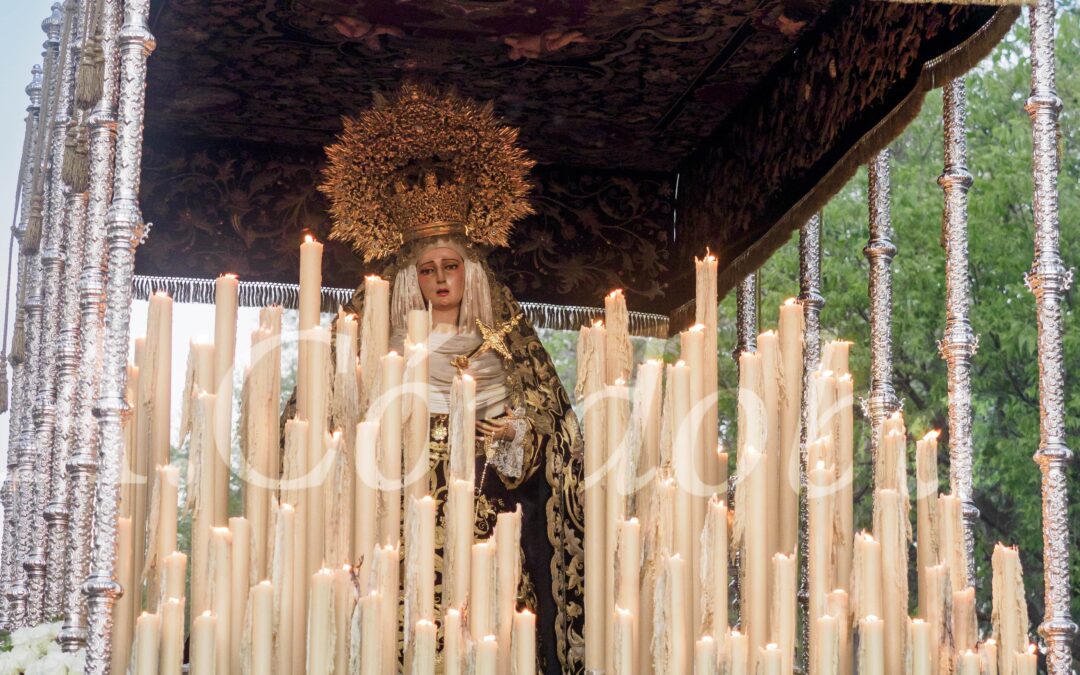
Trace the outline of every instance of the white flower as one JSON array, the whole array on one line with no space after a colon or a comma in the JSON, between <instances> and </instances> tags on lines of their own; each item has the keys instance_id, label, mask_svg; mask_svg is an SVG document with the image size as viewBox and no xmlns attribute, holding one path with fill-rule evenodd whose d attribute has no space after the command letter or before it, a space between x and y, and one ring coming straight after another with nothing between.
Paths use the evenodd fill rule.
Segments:
<instances>
[{"instance_id":1,"label":"white flower","mask_svg":"<svg viewBox=\"0 0 1080 675\"><path fill-rule=\"evenodd\" d=\"M37 660L40 656L34 649L25 645L18 645L8 652L0 654L0 675L16 675L24 672L27 666Z\"/></svg>"}]
</instances>

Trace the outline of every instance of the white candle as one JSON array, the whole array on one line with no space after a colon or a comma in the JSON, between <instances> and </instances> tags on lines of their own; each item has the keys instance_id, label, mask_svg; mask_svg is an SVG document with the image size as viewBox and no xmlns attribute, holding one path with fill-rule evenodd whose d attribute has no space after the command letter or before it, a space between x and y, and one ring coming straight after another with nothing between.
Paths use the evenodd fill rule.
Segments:
<instances>
[{"instance_id":1,"label":"white candle","mask_svg":"<svg viewBox=\"0 0 1080 675\"><path fill-rule=\"evenodd\" d=\"M961 590L967 586L966 579L966 558L962 519L962 506L958 498L950 494L938 496L938 533L940 562L949 566L949 576L953 591Z\"/></svg>"},{"instance_id":2,"label":"white candle","mask_svg":"<svg viewBox=\"0 0 1080 675\"><path fill-rule=\"evenodd\" d=\"M378 591L373 591L359 600L360 622L360 673L382 673L381 667L383 644L381 632L380 614L383 601ZM395 627L394 633L396 634L396 620L392 623Z\"/></svg>"},{"instance_id":3,"label":"white candle","mask_svg":"<svg viewBox=\"0 0 1080 675\"><path fill-rule=\"evenodd\" d=\"M636 620L632 623L633 631L628 649L637 644L638 630L636 619L640 614L640 571L642 564L640 523L636 517L617 523L617 568L615 596L616 605ZM627 663L633 673L633 657Z\"/></svg>"},{"instance_id":4,"label":"white candle","mask_svg":"<svg viewBox=\"0 0 1080 675\"><path fill-rule=\"evenodd\" d=\"M747 636L736 630L732 630L728 636L728 657L727 675L746 675L750 673L748 653L749 645Z\"/></svg>"},{"instance_id":5,"label":"white candle","mask_svg":"<svg viewBox=\"0 0 1080 675\"><path fill-rule=\"evenodd\" d=\"M211 594L211 609L216 620L215 647L215 659L217 672L225 673L230 672L233 648L231 640L233 618L232 609L233 598L231 557L232 553L232 534L227 527L214 527L211 534L211 558L210 562Z\"/></svg>"},{"instance_id":6,"label":"white candle","mask_svg":"<svg viewBox=\"0 0 1080 675\"><path fill-rule=\"evenodd\" d=\"M453 480L448 487L448 493L446 511L446 539L444 567L444 608L463 608L468 601L471 572L471 560L474 532L474 501L473 482L465 480Z\"/></svg>"},{"instance_id":7,"label":"white candle","mask_svg":"<svg viewBox=\"0 0 1080 675\"><path fill-rule=\"evenodd\" d=\"M633 356L633 349L630 341L629 330L629 317L624 296L621 289L615 289L605 296L605 315L604 322L607 328L606 333L605 358L605 384L612 384L620 379L625 381L630 379Z\"/></svg>"},{"instance_id":8,"label":"white candle","mask_svg":"<svg viewBox=\"0 0 1080 675\"><path fill-rule=\"evenodd\" d=\"M625 517L628 496L631 490L629 485L630 451L628 434L630 419L629 389L620 379L605 388L607 438L606 447L608 454L606 465L608 473L605 478L606 516L605 569L612 571L616 570L617 526ZM606 633L613 635L616 603L615 592L616 574L609 574L606 578L605 599ZM613 666L611 662L615 652L610 647L606 655L609 671Z\"/></svg>"},{"instance_id":9,"label":"white candle","mask_svg":"<svg viewBox=\"0 0 1080 675\"><path fill-rule=\"evenodd\" d=\"M779 548L785 553L794 551L797 545L799 473L799 438L802 384L802 342L803 320L802 306L791 297L780 308L779 329L784 387L784 396L781 400L780 431L780 492L778 500Z\"/></svg>"},{"instance_id":10,"label":"white candle","mask_svg":"<svg viewBox=\"0 0 1080 675\"><path fill-rule=\"evenodd\" d=\"M435 671L436 637L436 626L431 620L421 619L415 623L414 630L415 644L413 649L412 674L417 675L434 675Z\"/></svg>"},{"instance_id":11,"label":"white candle","mask_svg":"<svg viewBox=\"0 0 1080 675\"><path fill-rule=\"evenodd\" d=\"M922 439L916 442L916 487L917 559L918 598L921 618L926 618L924 607L927 598L926 573L928 568L937 564L939 560L937 531L936 524L938 491L937 458L937 432L930 432Z\"/></svg>"},{"instance_id":12,"label":"white candle","mask_svg":"<svg viewBox=\"0 0 1080 675\"><path fill-rule=\"evenodd\" d=\"M161 621L161 634L158 672L162 675L177 675L181 674L183 652L184 612L184 600L175 598L165 599L160 605Z\"/></svg>"},{"instance_id":13,"label":"white candle","mask_svg":"<svg viewBox=\"0 0 1080 675\"><path fill-rule=\"evenodd\" d=\"M704 397L705 382L704 361L704 325L696 324L680 334L681 349L680 358L689 369L690 391L688 414L676 418L687 431L688 439L676 439L675 453L685 453L685 477L690 481L681 483L686 488L690 509L690 518L687 522L692 533L690 555L686 560L690 583L688 589L691 594L690 610L692 619L695 624L700 614L701 599L698 590L700 575L701 542L700 534L704 526L707 500L716 487L705 482L709 460L706 456L712 452L712 442L705 444L703 411L700 405Z\"/></svg>"},{"instance_id":14,"label":"white candle","mask_svg":"<svg viewBox=\"0 0 1080 675\"><path fill-rule=\"evenodd\" d=\"M901 495L894 489L877 489L876 494L875 530L879 535L881 546L881 581L883 592L883 617L885 621L885 632L884 641L886 670L891 673L898 672L904 667L908 598L907 575L908 571L907 558L908 539L907 534L908 523Z\"/></svg>"},{"instance_id":15,"label":"white candle","mask_svg":"<svg viewBox=\"0 0 1080 675\"><path fill-rule=\"evenodd\" d=\"M162 601L169 599L185 599L185 586L187 559L187 555L177 550L165 557L162 578Z\"/></svg>"},{"instance_id":16,"label":"white candle","mask_svg":"<svg viewBox=\"0 0 1080 675\"><path fill-rule=\"evenodd\" d=\"M780 402L782 382L782 360L778 335L773 331L766 331L758 336L758 351L762 359L762 383L764 410L765 445L760 448L764 451L766 478L766 511L760 515L766 531L766 550L769 560L775 554L787 551L780 547L779 523L780 465ZM767 603L772 591L770 586L767 590Z\"/></svg>"},{"instance_id":17,"label":"white candle","mask_svg":"<svg viewBox=\"0 0 1080 675\"><path fill-rule=\"evenodd\" d=\"M514 613L512 639L513 663L513 675L536 675L536 618L534 614L527 610Z\"/></svg>"},{"instance_id":18,"label":"white candle","mask_svg":"<svg viewBox=\"0 0 1080 675\"><path fill-rule=\"evenodd\" d=\"M407 553L409 557L406 568L412 572L407 575L407 581L415 573L415 601L411 615L418 620L434 621L434 598L435 576L434 562L436 507L435 500L430 496L426 496L419 500L411 500L415 521L415 539L410 542L411 548Z\"/></svg>"},{"instance_id":19,"label":"white candle","mask_svg":"<svg viewBox=\"0 0 1080 675\"><path fill-rule=\"evenodd\" d=\"M836 420L836 448L837 462L836 477L839 482L834 499L834 509L837 521L835 540L836 559L835 584L850 594L852 590L850 583L853 561L854 515L853 489L854 481L854 406L853 382L850 374L845 373L836 380L837 413Z\"/></svg>"},{"instance_id":20,"label":"white candle","mask_svg":"<svg viewBox=\"0 0 1080 675\"><path fill-rule=\"evenodd\" d=\"M496 675L497 671L497 659L498 649L496 639L494 635L487 635L477 640L474 644L475 670L475 675Z\"/></svg>"},{"instance_id":21,"label":"white candle","mask_svg":"<svg viewBox=\"0 0 1080 675\"><path fill-rule=\"evenodd\" d=\"M488 541L473 544L471 554L470 596L469 605L470 614L468 621L473 641L481 641L487 636L493 634L494 626L492 611L495 552L495 545Z\"/></svg>"},{"instance_id":22,"label":"white candle","mask_svg":"<svg viewBox=\"0 0 1080 675\"><path fill-rule=\"evenodd\" d=\"M685 566L686 584L680 587L680 595L672 610L673 614L681 614L681 624L688 630L694 623L694 603L692 598L695 545L694 541L699 532L692 531L695 476L692 462L695 446L695 434L693 426L685 421L689 419L692 404L691 371L685 362L681 361L668 368L668 395L671 400L671 423L673 432L671 461L677 488L674 501L674 521L684 526L674 527L673 550ZM692 640L688 631L680 646L686 656L688 669Z\"/></svg>"},{"instance_id":23,"label":"white candle","mask_svg":"<svg viewBox=\"0 0 1080 675\"><path fill-rule=\"evenodd\" d=\"M1028 621L1021 565L1017 549L997 543L992 556L993 578L992 582L993 608L993 637L998 646L999 662L999 672L1003 675L1013 675L1018 672L1019 662L1015 656L1026 648L1028 640Z\"/></svg>"},{"instance_id":24,"label":"white candle","mask_svg":"<svg viewBox=\"0 0 1080 675\"><path fill-rule=\"evenodd\" d=\"M930 675L932 671L932 644L930 626L921 619L908 619L909 642L911 669L911 675Z\"/></svg>"},{"instance_id":25,"label":"white candle","mask_svg":"<svg viewBox=\"0 0 1080 675\"><path fill-rule=\"evenodd\" d=\"M496 554L495 615L495 623L499 652L499 672L509 672L511 667L511 639L520 574L520 565L521 508L520 504L515 511L498 514L495 535Z\"/></svg>"},{"instance_id":26,"label":"white candle","mask_svg":"<svg viewBox=\"0 0 1080 675\"><path fill-rule=\"evenodd\" d=\"M943 565L934 565L924 570L920 579L926 583L925 594L919 597L920 618L925 620L929 627L929 632L931 659L931 672L937 673L940 668L940 648L944 647L947 652L952 652L948 645L942 645L943 640L947 639L950 633L950 628L947 624L948 619L947 600L950 593L947 574L949 569ZM955 650L962 653L965 649Z\"/></svg>"},{"instance_id":27,"label":"white candle","mask_svg":"<svg viewBox=\"0 0 1080 675\"><path fill-rule=\"evenodd\" d=\"M306 331L318 326L320 321L323 245L307 234L300 248L299 293L298 303L299 307L298 329L301 337L298 347L297 399L297 416L305 419L309 419L309 391L310 381L307 374L310 368L307 362L307 348Z\"/></svg>"},{"instance_id":28,"label":"white candle","mask_svg":"<svg viewBox=\"0 0 1080 675\"><path fill-rule=\"evenodd\" d=\"M215 673L215 663L216 657L215 642L217 634L216 617L208 611L194 618L191 639L190 675L203 675Z\"/></svg>"},{"instance_id":29,"label":"white candle","mask_svg":"<svg viewBox=\"0 0 1080 675\"><path fill-rule=\"evenodd\" d=\"M137 619L136 624L134 651L134 662L132 670L134 675L153 675L158 672L159 658L160 621L157 614L143 612Z\"/></svg>"},{"instance_id":30,"label":"white candle","mask_svg":"<svg viewBox=\"0 0 1080 675\"><path fill-rule=\"evenodd\" d=\"M958 669L958 675L982 675L981 670L981 666L978 655L971 650L967 650L960 655L958 662L959 666Z\"/></svg>"},{"instance_id":31,"label":"white candle","mask_svg":"<svg viewBox=\"0 0 1080 675\"><path fill-rule=\"evenodd\" d=\"M360 398L360 410L362 414L367 414L373 387L379 366L379 361L388 351L390 329L389 310L390 295L389 282L377 276L371 275L364 278L364 302L360 336L360 362L359 371L361 375Z\"/></svg>"},{"instance_id":32,"label":"white candle","mask_svg":"<svg viewBox=\"0 0 1080 675\"><path fill-rule=\"evenodd\" d=\"M741 624L747 637L751 672L755 671L758 652L769 640L769 609L767 589L769 584L769 560L766 533L763 528L754 526L759 514L766 512L766 468L763 454L753 447L744 447L739 469L744 483L738 497L736 518L742 525L742 539L744 547L745 582L743 586Z\"/></svg>"},{"instance_id":33,"label":"white candle","mask_svg":"<svg viewBox=\"0 0 1080 675\"><path fill-rule=\"evenodd\" d=\"M820 647L820 641L816 635L816 630L821 624L816 620L825 614L825 603L826 595L833 586L830 582L830 548L833 525L832 513L829 503L831 495L833 471L831 467L826 467L823 461L818 461L815 468L809 470L807 499L809 528L808 537L809 615L811 623L810 636L812 652Z\"/></svg>"},{"instance_id":34,"label":"white candle","mask_svg":"<svg viewBox=\"0 0 1080 675\"><path fill-rule=\"evenodd\" d=\"M147 354L144 360L148 366L151 358L156 362L151 367L155 376L150 384L153 404L150 409L151 417L150 445L151 451L151 461L156 465L164 465L169 462L170 436L172 337L172 323L173 301L166 293L156 292L149 298L147 329Z\"/></svg>"},{"instance_id":35,"label":"white candle","mask_svg":"<svg viewBox=\"0 0 1080 675\"><path fill-rule=\"evenodd\" d=\"M451 396L450 407L451 423L449 472L450 478L475 481L476 439L475 435L476 415L476 381L467 373L454 377L451 386Z\"/></svg>"},{"instance_id":36,"label":"white candle","mask_svg":"<svg viewBox=\"0 0 1080 675\"><path fill-rule=\"evenodd\" d=\"M274 621L276 628L275 659L282 669L288 669L296 665L297 658L303 656L295 654L296 619L299 594L295 591L296 583L296 567L295 554L300 547L296 546L295 520L296 516L294 506L286 503L276 509L275 524L275 538L273 548L274 559L271 565L273 574L272 583L275 590L274 605Z\"/></svg>"},{"instance_id":37,"label":"white candle","mask_svg":"<svg viewBox=\"0 0 1080 675\"><path fill-rule=\"evenodd\" d=\"M707 580L703 592L705 596L704 606L710 634L715 641L723 640L728 630L728 510L726 504L718 495L714 495L709 501L705 535L708 566L703 572Z\"/></svg>"},{"instance_id":38,"label":"white candle","mask_svg":"<svg viewBox=\"0 0 1080 675\"><path fill-rule=\"evenodd\" d=\"M401 515L402 441L402 429L401 404L399 396L403 377L404 359L395 352L390 352L381 359L382 373L380 399L381 408L380 427L379 467L381 475L379 496L380 500L379 543L385 545L397 545L400 539Z\"/></svg>"},{"instance_id":39,"label":"white candle","mask_svg":"<svg viewBox=\"0 0 1080 675\"><path fill-rule=\"evenodd\" d=\"M332 462L323 461L327 454L327 421L329 397L329 382L327 378L327 369L329 364L330 334L328 329L316 325L308 329L308 337L306 341L308 413L307 421L306 464L310 475L305 517L306 549L306 575L314 574L326 561L326 497L323 486Z\"/></svg>"},{"instance_id":40,"label":"white candle","mask_svg":"<svg viewBox=\"0 0 1080 675\"><path fill-rule=\"evenodd\" d=\"M605 595L607 587L606 547L607 535L605 481L606 438L605 405L603 400L605 333L604 326L581 327L578 348L578 384L575 393L579 400L584 398L584 507L585 527L584 532L585 564L584 590L585 614L585 666L587 670L603 670L605 666L607 616Z\"/></svg>"},{"instance_id":41,"label":"white candle","mask_svg":"<svg viewBox=\"0 0 1080 675\"><path fill-rule=\"evenodd\" d=\"M782 675L785 671L783 669L783 661L780 649L776 644L769 643L765 648L760 650L758 658L759 664L759 671L764 675Z\"/></svg>"},{"instance_id":42,"label":"white candle","mask_svg":"<svg viewBox=\"0 0 1080 675\"><path fill-rule=\"evenodd\" d=\"M866 532L862 532L855 537L853 607L855 620L860 621L870 616L881 617L882 610L881 545L873 536Z\"/></svg>"},{"instance_id":43,"label":"white candle","mask_svg":"<svg viewBox=\"0 0 1080 675\"><path fill-rule=\"evenodd\" d=\"M667 559L670 596L667 601L670 609L669 621L670 639L670 673L683 673L688 672L692 655L690 649L693 642L691 625L688 621L688 612L679 610L687 607L688 583L686 562L677 554Z\"/></svg>"},{"instance_id":44,"label":"white candle","mask_svg":"<svg viewBox=\"0 0 1080 675\"><path fill-rule=\"evenodd\" d=\"M379 423L375 421L367 421L357 424L355 452L355 478L353 524L353 537L352 560L367 559L377 540L377 495L378 491L377 452L379 432Z\"/></svg>"},{"instance_id":45,"label":"white candle","mask_svg":"<svg viewBox=\"0 0 1080 675\"><path fill-rule=\"evenodd\" d=\"M334 665L333 672L344 673L348 671L350 652L351 630L351 618L357 602L357 591L352 579L352 569L350 565L345 564L334 570L333 591L334 615Z\"/></svg>"},{"instance_id":46,"label":"white candle","mask_svg":"<svg viewBox=\"0 0 1080 675\"><path fill-rule=\"evenodd\" d=\"M838 672L838 619L827 614L816 618L817 634L817 646L816 655L813 662L812 671L816 675L831 675Z\"/></svg>"},{"instance_id":47,"label":"white candle","mask_svg":"<svg viewBox=\"0 0 1080 675\"><path fill-rule=\"evenodd\" d=\"M830 592L826 598L826 611L828 615L837 618L837 660L839 668L839 675L851 675L853 667L851 648L852 643L850 614L848 593L839 587Z\"/></svg>"},{"instance_id":48,"label":"white candle","mask_svg":"<svg viewBox=\"0 0 1080 675\"><path fill-rule=\"evenodd\" d=\"M307 667L306 672L310 675L329 675L334 664L332 606L333 570L323 568L311 577L311 587L307 621Z\"/></svg>"},{"instance_id":49,"label":"white candle","mask_svg":"<svg viewBox=\"0 0 1080 675\"><path fill-rule=\"evenodd\" d=\"M235 275L227 274L218 277L215 283L214 364L214 392L217 396L214 421L215 443L218 449L214 464L214 481L215 499L214 526L227 526L230 461L232 427L233 371L237 325L238 281Z\"/></svg>"},{"instance_id":50,"label":"white candle","mask_svg":"<svg viewBox=\"0 0 1080 675\"><path fill-rule=\"evenodd\" d=\"M694 675L717 675L718 669L718 658L716 642L711 635L704 635L695 643L694 662Z\"/></svg>"},{"instance_id":51,"label":"white candle","mask_svg":"<svg viewBox=\"0 0 1080 675\"><path fill-rule=\"evenodd\" d=\"M398 651L397 626L399 586L399 552L397 546L385 546L377 550L375 574L381 603L379 611L380 616L386 625L385 630L380 624L381 645L382 649L380 661L385 664L396 664Z\"/></svg>"},{"instance_id":52,"label":"white candle","mask_svg":"<svg viewBox=\"0 0 1080 675\"><path fill-rule=\"evenodd\" d=\"M211 394L198 394L190 447L189 470L189 492L188 507L192 512L191 597L191 613L194 618L210 609L209 586L210 539L213 526L214 498L213 464L215 453L212 425L215 403L215 396Z\"/></svg>"},{"instance_id":53,"label":"white candle","mask_svg":"<svg viewBox=\"0 0 1080 675\"><path fill-rule=\"evenodd\" d=\"M885 674L884 645L884 622L878 617L871 615L859 620L859 635L860 639L857 672L861 675L881 675Z\"/></svg>"},{"instance_id":54,"label":"white candle","mask_svg":"<svg viewBox=\"0 0 1080 675\"><path fill-rule=\"evenodd\" d=\"M702 259L695 258L696 281L695 288L695 324L703 325L703 398L707 402L702 428L702 433L705 444L705 483L714 486L726 485L727 477L726 466L720 466L715 455L708 451L718 435L718 413L716 395L718 386L717 275L718 261L715 256L708 254Z\"/></svg>"},{"instance_id":55,"label":"white candle","mask_svg":"<svg viewBox=\"0 0 1080 675\"><path fill-rule=\"evenodd\" d=\"M428 349L423 342L414 343L411 341L406 345L407 367L405 378L409 390L404 399L404 409L408 411L405 445L405 479L406 496L419 499L429 492L430 436L430 419L428 405L429 359Z\"/></svg>"},{"instance_id":56,"label":"white candle","mask_svg":"<svg viewBox=\"0 0 1080 675\"><path fill-rule=\"evenodd\" d=\"M157 521L153 525L151 540L154 545L148 565L154 572L159 582L157 588L148 588L148 603L156 609L157 603L164 593L164 587L162 575L165 559L177 549L178 496L179 468L170 465L156 467L157 509L156 507Z\"/></svg>"},{"instance_id":57,"label":"white candle","mask_svg":"<svg viewBox=\"0 0 1080 675\"><path fill-rule=\"evenodd\" d=\"M239 673L241 669L241 648L247 603L250 586L250 549L251 543L249 522L244 517L234 517L229 519L229 530L231 534L230 559L231 570L230 577L231 603L230 639L231 659L230 672Z\"/></svg>"},{"instance_id":58,"label":"white candle","mask_svg":"<svg viewBox=\"0 0 1080 675\"><path fill-rule=\"evenodd\" d=\"M134 594L126 592L135 588L135 581L132 519L127 517L118 517L117 522L117 544L116 577L126 593L118 599L114 613L114 619L112 639L115 646L112 655L113 668L126 669L130 659L135 616Z\"/></svg>"},{"instance_id":59,"label":"white candle","mask_svg":"<svg viewBox=\"0 0 1080 675\"><path fill-rule=\"evenodd\" d=\"M462 675L462 659L464 655L463 639L460 610L452 608L445 611L443 627L444 631L443 655L444 671L445 675ZM375 671L363 671L366 672L377 672Z\"/></svg>"},{"instance_id":60,"label":"white candle","mask_svg":"<svg viewBox=\"0 0 1080 675\"><path fill-rule=\"evenodd\" d=\"M1029 644L1024 652L1015 654L1016 666L1016 671L1017 675L1036 675L1037 663L1036 648L1034 644Z\"/></svg>"},{"instance_id":61,"label":"white candle","mask_svg":"<svg viewBox=\"0 0 1080 675\"><path fill-rule=\"evenodd\" d=\"M273 606L274 588L269 580L265 580L250 588L250 660L247 672L252 673L268 673L272 671L273 655L273 641L274 617Z\"/></svg>"},{"instance_id":62,"label":"white candle","mask_svg":"<svg viewBox=\"0 0 1080 675\"><path fill-rule=\"evenodd\" d=\"M613 674L618 675L631 675L635 673L634 664L634 636L635 628L634 615L621 607L616 607L613 625Z\"/></svg>"},{"instance_id":63,"label":"white candle","mask_svg":"<svg viewBox=\"0 0 1080 675\"><path fill-rule=\"evenodd\" d=\"M955 648L958 652L963 652L977 649L978 630L975 606L975 590L972 586L961 591L952 593L952 631Z\"/></svg>"},{"instance_id":64,"label":"white candle","mask_svg":"<svg viewBox=\"0 0 1080 675\"><path fill-rule=\"evenodd\" d=\"M796 558L794 553L787 555L778 553L773 556L774 590L773 599L773 621L770 627L773 641L779 653L781 661L781 672L786 673L790 672L793 664L795 639L797 586L796 585Z\"/></svg>"},{"instance_id":65,"label":"white candle","mask_svg":"<svg viewBox=\"0 0 1080 675\"><path fill-rule=\"evenodd\" d=\"M998 653L996 640L991 639L987 639L979 644L978 651L981 675L998 675Z\"/></svg>"}]
</instances>

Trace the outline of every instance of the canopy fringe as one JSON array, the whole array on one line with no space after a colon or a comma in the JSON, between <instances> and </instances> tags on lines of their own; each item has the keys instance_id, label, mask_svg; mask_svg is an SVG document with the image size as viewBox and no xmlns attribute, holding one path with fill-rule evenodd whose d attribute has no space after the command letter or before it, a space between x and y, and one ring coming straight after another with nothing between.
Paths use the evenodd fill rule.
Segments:
<instances>
[{"instance_id":1,"label":"canopy fringe","mask_svg":"<svg viewBox=\"0 0 1080 675\"><path fill-rule=\"evenodd\" d=\"M214 279L135 275L133 282L133 299L147 300L155 292L164 292L180 303L214 304ZM604 318L604 309L600 307L571 306L529 302L523 302L519 305L535 329L575 330ZM279 305L288 309L298 309L299 288L297 284L240 281L238 291L239 306L260 307L270 305ZM667 339L669 318L660 314L629 312L629 331L633 336ZM349 308L355 289L323 287L321 297L321 312L335 313L340 305Z\"/></svg>"}]
</instances>

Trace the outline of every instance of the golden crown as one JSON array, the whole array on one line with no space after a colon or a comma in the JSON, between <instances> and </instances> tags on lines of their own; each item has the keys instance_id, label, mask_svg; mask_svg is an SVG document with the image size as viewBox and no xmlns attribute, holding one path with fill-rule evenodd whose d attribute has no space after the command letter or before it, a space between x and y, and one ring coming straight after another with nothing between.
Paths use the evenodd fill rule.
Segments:
<instances>
[{"instance_id":1,"label":"golden crown","mask_svg":"<svg viewBox=\"0 0 1080 675\"><path fill-rule=\"evenodd\" d=\"M513 222L534 212L527 200L530 185L526 176L535 163L517 144L518 129L501 125L490 102L482 104L453 93L441 93L419 84L406 84L389 99L376 95L374 107L353 118L344 118L338 141L325 149L329 160L319 189L328 196L333 227L329 237L350 243L367 262L395 254L405 243L431 236L461 235L473 243L486 246L506 246Z\"/></svg>"}]
</instances>

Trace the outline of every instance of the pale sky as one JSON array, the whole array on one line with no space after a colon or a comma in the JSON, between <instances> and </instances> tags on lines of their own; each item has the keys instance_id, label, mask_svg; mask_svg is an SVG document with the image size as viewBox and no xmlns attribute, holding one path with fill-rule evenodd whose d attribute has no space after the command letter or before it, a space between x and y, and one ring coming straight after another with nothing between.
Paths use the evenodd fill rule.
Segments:
<instances>
[{"instance_id":1,"label":"pale sky","mask_svg":"<svg viewBox=\"0 0 1080 675\"><path fill-rule=\"evenodd\" d=\"M4 298L8 297L7 262L10 245L10 231L28 100L24 90L30 79L31 66L41 63L42 46L45 36L40 27L42 20L49 15L52 2L48 0L0 0L0 107L0 223L1 257L0 286L3 290ZM8 412L0 415L0 473L6 464L8 440ZM10 291L13 302L15 280L13 271ZM15 320L12 312L8 322ZM10 385L10 368L8 374Z\"/></svg>"}]
</instances>

